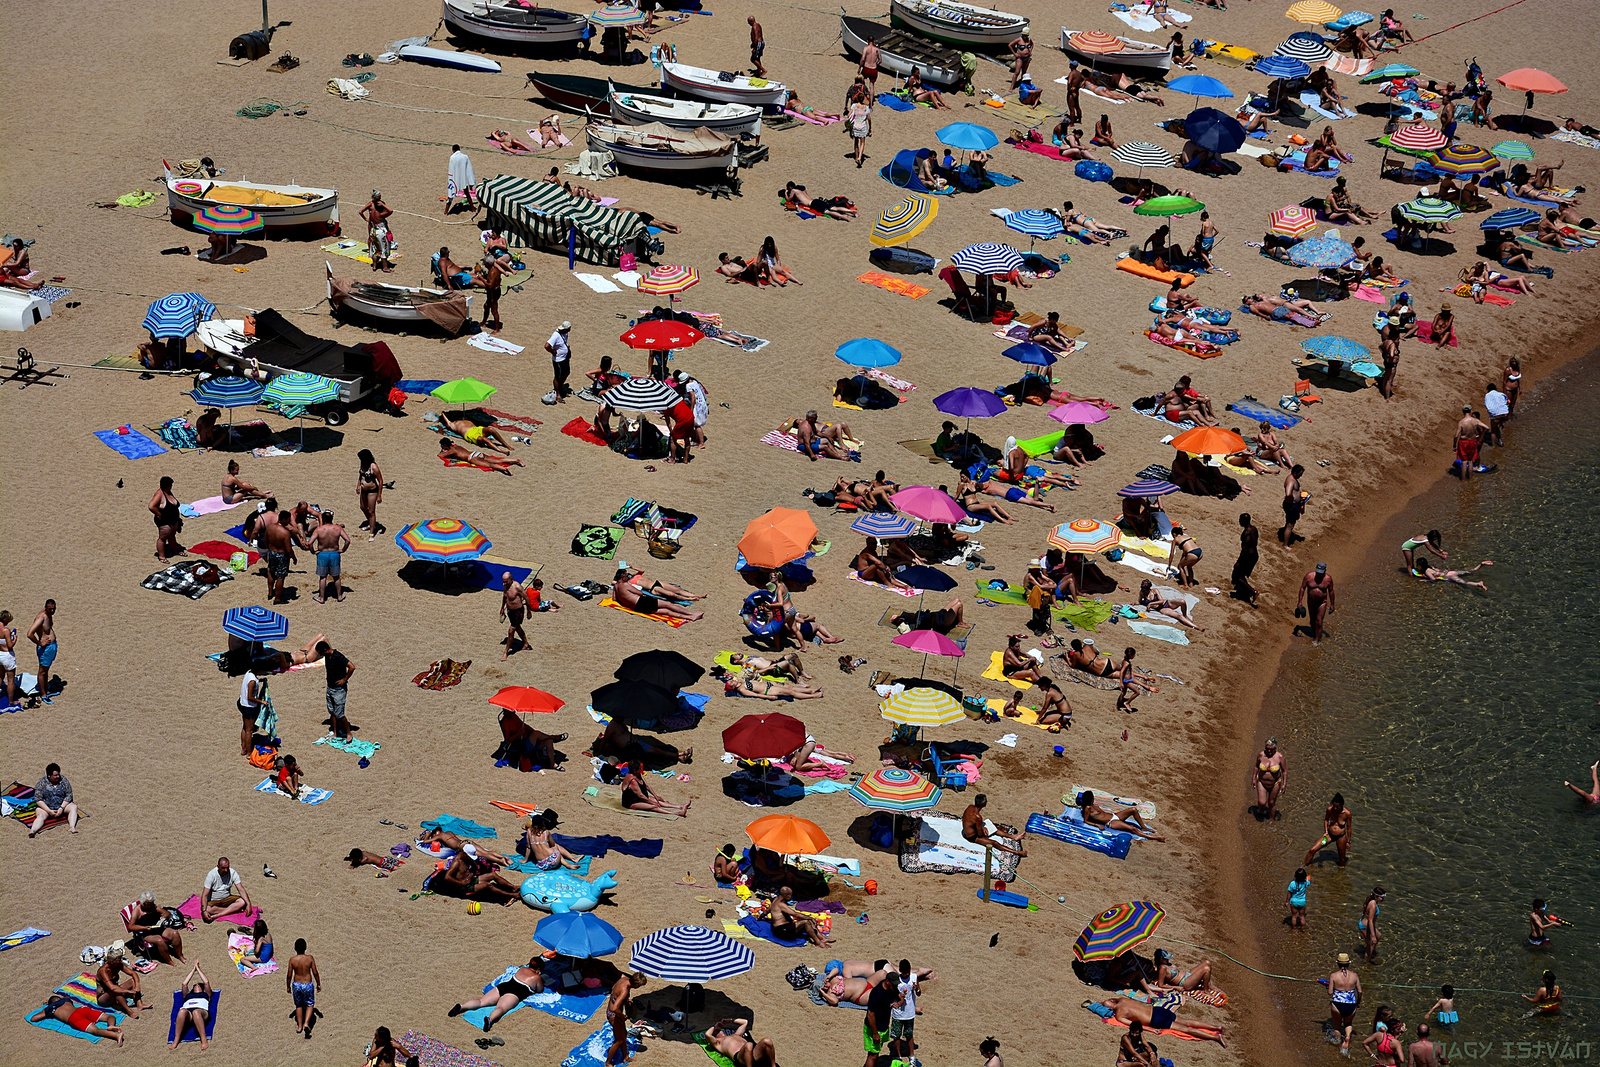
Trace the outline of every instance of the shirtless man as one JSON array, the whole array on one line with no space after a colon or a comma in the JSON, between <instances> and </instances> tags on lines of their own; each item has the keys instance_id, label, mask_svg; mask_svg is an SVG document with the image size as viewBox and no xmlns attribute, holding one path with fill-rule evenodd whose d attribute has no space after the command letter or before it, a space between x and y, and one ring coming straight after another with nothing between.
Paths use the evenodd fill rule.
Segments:
<instances>
[{"instance_id":1,"label":"shirtless man","mask_svg":"<svg viewBox=\"0 0 1600 1067\"><path fill-rule=\"evenodd\" d=\"M368 224L368 247L374 269L392 272L394 267L386 252L396 243L389 220L395 212L384 203L381 191L374 189L369 201L358 213Z\"/></svg>"},{"instance_id":2,"label":"shirtless man","mask_svg":"<svg viewBox=\"0 0 1600 1067\"><path fill-rule=\"evenodd\" d=\"M1274 739L1268 738L1257 758L1251 774L1251 781L1257 795L1257 805L1254 812L1258 820L1271 821L1277 817L1276 806L1286 786L1286 765L1284 756L1278 750Z\"/></svg>"},{"instance_id":3,"label":"shirtless man","mask_svg":"<svg viewBox=\"0 0 1600 1067\"><path fill-rule=\"evenodd\" d=\"M1002 672L1006 677L1020 681L1037 682L1041 677L1038 662L1021 649L1022 634L1008 635L1007 645L1002 654Z\"/></svg>"},{"instance_id":4,"label":"shirtless man","mask_svg":"<svg viewBox=\"0 0 1600 1067\"><path fill-rule=\"evenodd\" d=\"M849 435L848 427L843 424L827 427L819 425L817 410L810 410L802 417L795 420L794 429L798 440L800 452L814 463L821 454L837 459L847 459L850 453L837 442L842 430L845 436Z\"/></svg>"},{"instance_id":5,"label":"shirtless man","mask_svg":"<svg viewBox=\"0 0 1600 1067\"><path fill-rule=\"evenodd\" d=\"M221 483L221 495L225 504L236 504L248 499L265 499L273 495L270 491L262 490L238 477L240 469L238 462L230 460L227 466L226 474Z\"/></svg>"},{"instance_id":6,"label":"shirtless man","mask_svg":"<svg viewBox=\"0 0 1600 1067\"><path fill-rule=\"evenodd\" d=\"M1087 83L1077 60L1070 60L1067 86L1068 122L1075 124L1081 124L1083 120L1080 93Z\"/></svg>"},{"instance_id":7,"label":"shirtless man","mask_svg":"<svg viewBox=\"0 0 1600 1067\"><path fill-rule=\"evenodd\" d=\"M835 944L834 940L823 935L815 920L794 909L788 902L794 895L791 886L781 886L778 895L769 902L768 917L774 935L785 940L803 938L819 948Z\"/></svg>"},{"instance_id":8,"label":"shirtless man","mask_svg":"<svg viewBox=\"0 0 1600 1067\"><path fill-rule=\"evenodd\" d=\"M525 461L519 458L511 459L491 455L481 450L470 450L452 439L445 438L440 441L439 455L444 458L471 465L477 466L510 475L510 466L526 466Z\"/></svg>"},{"instance_id":9,"label":"shirtless man","mask_svg":"<svg viewBox=\"0 0 1600 1067\"><path fill-rule=\"evenodd\" d=\"M867 85L873 99L876 99L876 81L880 67L881 54L874 37L869 37L863 50L860 60L860 73Z\"/></svg>"},{"instance_id":10,"label":"shirtless man","mask_svg":"<svg viewBox=\"0 0 1600 1067\"><path fill-rule=\"evenodd\" d=\"M1326 563L1318 561L1314 571L1304 575L1297 600L1296 617L1305 617L1309 611L1309 628L1314 646L1320 646L1324 631L1325 618L1335 610L1335 600L1334 581L1328 576Z\"/></svg>"},{"instance_id":11,"label":"shirtless man","mask_svg":"<svg viewBox=\"0 0 1600 1067\"><path fill-rule=\"evenodd\" d=\"M452 832L437 828L425 830L417 838L425 844L436 842L443 847L459 852L463 850L466 844L473 843L479 857L493 864L505 865L511 862L509 858L483 845L479 845L474 842L469 842Z\"/></svg>"},{"instance_id":12,"label":"shirtless man","mask_svg":"<svg viewBox=\"0 0 1600 1067\"><path fill-rule=\"evenodd\" d=\"M1461 419L1457 423L1454 438L1456 460L1460 466L1460 476L1464 482L1469 479L1474 468L1480 466L1479 454L1483 440L1491 430L1490 425L1479 420L1469 406L1463 406Z\"/></svg>"},{"instance_id":13,"label":"shirtless man","mask_svg":"<svg viewBox=\"0 0 1600 1067\"><path fill-rule=\"evenodd\" d=\"M771 1039L763 1038L758 1041L747 1034L751 1023L748 1019L725 1018L705 1031L708 1047L716 1050L740 1067L778 1067L775 1047Z\"/></svg>"},{"instance_id":14,"label":"shirtless man","mask_svg":"<svg viewBox=\"0 0 1600 1067\"><path fill-rule=\"evenodd\" d=\"M1104 1007L1112 1009L1114 1019L1124 1023L1138 1022L1145 1027L1158 1030L1167 1030L1196 1039L1214 1041L1226 1048L1223 1028L1179 1017L1170 1009L1146 1003L1126 997L1112 996L1100 1002Z\"/></svg>"},{"instance_id":15,"label":"shirtless man","mask_svg":"<svg viewBox=\"0 0 1600 1067\"><path fill-rule=\"evenodd\" d=\"M285 585L290 566L298 560L294 550L296 542L303 544L297 532L290 524L289 512L285 510L278 513L276 522L265 526L261 531L261 540L268 584L268 596L274 604L286 604Z\"/></svg>"},{"instance_id":16,"label":"shirtless man","mask_svg":"<svg viewBox=\"0 0 1600 1067\"><path fill-rule=\"evenodd\" d=\"M1363 996L1359 978L1350 968L1351 957L1342 951L1336 958L1337 968L1329 977L1328 982L1330 993L1330 1020L1334 1029L1342 1035L1340 1053L1347 1055L1353 1031L1353 1018Z\"/></svg>"},{"instance_id":17,"label":"shirtless man","mask_svg":"<svg viewBox=\"0 0 1600 1067\"><path fill-rule=\"evenodd\" d=\"M1439 1067L1441 1053L1431 1040L1429 1027L1425 1022L1417 1026L1416 1039L1408 1050L1407 1067Z\"/></svg>"},{"instance_id":18,"label":"shirtless man","mask_svg":"<svg viewBox=\"0 0 1600 1067\"><path fill-rule=\"evenodd\" d=\"M127 967L125 954L120 951L108 952L96 975L96 1004L138 1018L144 1008L139 1002L142 998L140 976Z\"/></svg>"},{"instance_id":19,"label":"shirtless man","mask_svg":"<svg viewBox=\"0 0 1600 1067\"><path fill-rule=\"evenodd\" d=\"M1308 867L1323 847L1331 844L1336 846L1338 866L1345 867L1353 830L1353 815L1346 806L1341 793L1334 793L1324 815L1324 834L1308 851L1301 865Z\"/></svg>"},{"instance_id":20,"label":"shirtless man","mask_svg":"<svg viewBox=\"0 0 1600 1067\"><path fill-rule=\"evenodd\" d=\"M964 812L962 818L962 835L967 841L1024 857L1029 854L1021 845L1024 835L1013 828L1000 826L987 819L984 814L988 797L984 794L978 794ZM1016 843L1010 846L999 839L1007 839Z\"/></svg>"},{"instance_id":21,"label":"shirtless man","mask_svg":"<svg viewBox=\"0 0 1600 1067\"><path fill-rule=\"evenodd\" d=\"M613 1040L606 1057L605 1064L621 1064L627 1059L627 1011L633 991L647 984L647 977L639 970L619 977L612 987L605 1008L607 1021L612 1028Z\"/></svg>"},{"instance_id":22,"label":"shirtless man","mask_svg":"<svg viewBox=\"0 0 1600 1067\"><path fill-rule=\"evenodd\" d=\"M303 1033L309 1039L316 1011L314 997L321 989L320 975L314 957L307 952L307 941L303 938L297 938L294 947L294 953L288 960L285 970L287 991L291 993L297 1032Z\"/></svg>"},{"instance_id":23,"label":"shirtless man","mask_svg":"<svg viewBox=\"0 0 1600 1067\"><path fill-rule=\"evenodd\" d=\"M26 638L34 644L39 665L37 692L44 705L52 705L50 682L50 668L55 661L58 651L58 643L53 626L53 619L56 609L56 601L48 599L25 634Z\"/></svg>"},{"instance_id":24,"label":"shirtless man","mask_svg":"<svg viewBox=\"0 0 1600 1067\"><path fill-rule=\"evenodd\" d=\"M1092 791L1084 790L1076 799L1082 812L1085 823L1116 831L1129 833L1149 840L1164 841L1164 837L1158 835L1145 824L1136 807L1129 807L1114 811L1100 807L1095 800Z\"/></svg>"},{"instance_id":25,"label":"shirtless man","mask_svg":"<svg viewBox=\"0 0 1600 1067\"><path fill-rule=\"evenodd\" d=\"M612 597L625 608L643 615L663 615L671 618L697 621L703 617L703 613L691 611L687 608L670 600L659 597L654 593L642 591L638 585L633 584L633 576L637 573L623 566L614 575ZM666 589L658 583L654 588Z\"/></svg>"},{"instance_id":26,"label":"shirtless man","mask_svg":"<svg viewBox=\"0 0 1600 1067\"><path fill-rule=\"evenodd\" d=\"M522 626L527 608L527 594L520 582L516 581L510 571L504 571L501 576L503 592L500 619L508 622L508 632L503 642L505 646L502 657L502 661L506 660L509 656L514 638L520 641L522 648L529 648L529 643Z\"/></svg>"},{"instance_id":27,"label":"shirtless man","mask_svg":"<svg viewBox=\"0 0 1600 1067\"><path fill-rule=\"evenodd\" d=\"M478 851L474 843L466 841L444 872L444 880L456 888L462 897L496 902L508 907L520 899L519 885L508 880L495 869L495 864Z\"/></svg>"},{"instance_id":28,"label":"shirtless man","mask_svg":"<svg viewBox=\"0 0 1600 1067\"><path fill-rule=\"evenodd\" d=\"M335 600L342 602L345 598L342 587L341 553L349 549L351 542L344 528L333 521L333 512L327 511L322 513L322 521L310 534L311 547L316 551L316 564L320 590L312 599L321 604L327 599L327 588L331 580L336 593Z\"/></svg>"},{"instance_id":29,"label":"shirtless man","mask_svg":"<svg viewBox=\"0 0 1600 1067\"><path fill-rule=\"evenodd\" d=\"M440 429L447 429L460 435L467 444L480 448L487 448L508 455L512 452L514 447L502 431L493 426L482 426L468 419L452 420L440 415L437 425Z\"/></svg>"}]
</instances>

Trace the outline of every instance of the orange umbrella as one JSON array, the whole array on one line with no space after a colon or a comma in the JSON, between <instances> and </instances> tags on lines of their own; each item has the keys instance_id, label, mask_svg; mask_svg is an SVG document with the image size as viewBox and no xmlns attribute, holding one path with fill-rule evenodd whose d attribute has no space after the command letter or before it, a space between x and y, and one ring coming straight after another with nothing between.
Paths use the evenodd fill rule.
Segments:
<instances>
[{"instance_id":1,"label":"orange umbrella","mask_svg":"<svg viewBox=\"0 0 1600 1067\"><path fill-rule=\"evenodd\" d=\"M491 704L520 714L537 713L552 713L563 707L565 702L552 694L533 687L521 686L504 687L488 700Z\"/></svg>"},{"instance_id":2,"label":"orange umbrella","mask_svg":"<svg viewBox=\"0 0 1600 1067\"><path fill-rule=\"evenodd\" d=\"M1568 87L1548 73L1534 68L1522 68L1498 77L1497 81L1508 88L1519 91L1546 94L1559 94L1568 92Z\"/></svg>"},{"instance_id":3,"label":"orange umbrella","mask_svg":"<svg viewBox=\"0 0 1600 1067\"><path fill-rule=\"evenodd\" d=\"M749 523L737 546L749 566L768 569L780 567L805 555L818 534L817 528L809 515L802 511L780 507L772 509Z\"/></svg>"},{"instance_id":4,"label":"orange umbrella","mask_svg":"<svg viewBox=\"0 0 1600 1067\"><path fill-rule=\"evenodd\" d=\"M1247 444L1239 434L1217 427L1199 427L1179 435L1170 442L1174 448L1195 455L1229 455L1247 450Z\"/></svg>"},{"instance_id":5,"label":"orange umbrella","mask_svg":"<svg viewBox=\"0 0 1600 1067\"><path fill-rule=\"evenodd\" d=\"M759 819L749 825L747 831L754 845L784 855L817 853L829 846L831 839L816 823L788 814L772 814Z\"/></svg>"}]
</instances>

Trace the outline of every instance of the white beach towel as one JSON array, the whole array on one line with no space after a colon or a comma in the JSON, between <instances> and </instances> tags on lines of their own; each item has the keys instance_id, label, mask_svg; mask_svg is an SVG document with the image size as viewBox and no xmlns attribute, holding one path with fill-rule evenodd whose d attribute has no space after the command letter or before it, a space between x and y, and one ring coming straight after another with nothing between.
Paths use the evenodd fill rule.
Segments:
<instances>
[{"instance_id":1,"label":"white beach towel","mask_svg":"<svg viewBox=\"0 0 1600 1067\"><path fill-rule=\"evenodd\" d=\"M476 185L475 173L469 156L463 151L457 151L450 156L448 165L447 196L452 199L456 197L466 195L465 191Z\"/></svg>"},{"instance_id":2,"label":"white beach towel","mask_svg":"<svg viewBox=\"0 0 1600 1067\"><path fill-rule=\"evenodd\" d=\"M610 293L622 291L620 287L601 275L589 273L575 272L572 276L597 293Z\"/></svg>"},{"instance_id":3,"label":"white beach towel","mask_svg":"<svg viewBox=\"0 0 1600 1067\"><path fill-rule=\"evenodd\" d=\"M612 278L621 284L629 288L637 289L639 283L641 279L641 274L637 271L621 271L612 275Z\"/></svg>"},{"instance_id":4,"label":"white beach towel","mask_svg":"<svg viewBox=\"0 0 1600 1067\"><path fill-rule=\"evenodd\" d=\"M955 867L981 873L984 869L985 849L962 838L962 825L960 820L924 815L921 820L918 859L925 863Z\"/></svg>"},{"instance_id":5,"label":"white beach towel","mask_svg":"<svg viewBox=\"0 0 1600 1067\"><path fill-rule=\"evenodd\" d=\"M467 343L474 347L491 352L514 355L522 352L524 347L494 336L479 332L468 339Z\"/></svg>"},{"instance_id":6,"label":"white beach towel","mask_svg":"<svg viewBox=\"0 0 1600 1067\"><path fill-rule=\"evenodd\" d=\"M1153 33L1162 29L1162 24L1149 14L1152 5L1142 4L1131 6L1128 12L1112 12L1115 17L1135 30L1148 33ZM1172 21L1182 25L1192 21L1192 16L1169 10L1168 16Z\"/></svg>"}]
</instances>

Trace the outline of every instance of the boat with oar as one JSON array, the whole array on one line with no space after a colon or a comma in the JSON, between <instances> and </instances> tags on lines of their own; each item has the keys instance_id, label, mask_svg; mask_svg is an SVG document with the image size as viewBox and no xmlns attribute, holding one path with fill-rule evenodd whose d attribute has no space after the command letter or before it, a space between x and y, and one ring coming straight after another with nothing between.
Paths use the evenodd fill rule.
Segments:
<instances>
[{"instance_id":1,"label":"boat with oar","mask_svg":"<svg viewBox=\"0 0 1600 1067\"><path fill-rule=\"evenodd\" d=\"M1025 17L1007 12L946 0L891 0L890 15L892 24L938 41L983 48L1003 48L1027 31L1030 22Z\"/></svg>"},{"instance_id":2,"label":"boat with oar","mask_svg":"<svg viewBox=\"0 0 1600 1067\"><path fill-rule=\"evenodd\" d=\"M471 295L464 292L335 278L331 265L325 262L327 294L333 309L352 311L383 321L416 324L431 321L453 335L470 316Z\"/></svg>"},{"instance_id":3,"label":"boat with oar","mask_svg":"<svg viewBox=\"0 0 1600 1067\"><path fill-rule=\"evenodd\" d=\"M841 37L846 50L859 58L869 40L876 44L880 54L879 69L904 77L916 68L924 82L946 88L960 84L965 79L960 52L902 31L857 17L841 15Z\"/></svg>"}]
</instances>

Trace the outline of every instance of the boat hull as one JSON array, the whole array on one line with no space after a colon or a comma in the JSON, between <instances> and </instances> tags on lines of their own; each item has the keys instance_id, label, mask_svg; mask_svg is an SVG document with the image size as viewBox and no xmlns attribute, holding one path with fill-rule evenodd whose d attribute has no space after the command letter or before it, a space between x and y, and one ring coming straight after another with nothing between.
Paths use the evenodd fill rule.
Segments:
<instances>
[{"instance_id":1,"label":"boat hull","mask_svg":"<svg viewBox=\"0 0 1600 1067\"><path fill-rule=\"evenodd\" d=\"M167 181L169 208L175 219L181 215L190 219L209 204L244 205L259 214L267 230L285 230L320 225L331 231L336 229L338 222L337 191L288 185L284 186L240 182L236 183L169 177ZM259 194L277 194L292 198L308 198L299 203L283 204L259 203Z\"/></svg>"},{"instance_id":2,"label":"boat hull","mask_svg":"<svg viewBox=\"0 0 1600 1067\"><path fill-rule=\"evenodd\" d=\"M661 87L698 99L741 104L774 109L781 107L787 97L787 87L775 82L763 87L748 86L748 79L741 78L729 83L723 83L714 76L704 77L691 72L697 68L688 68L677 64L663 63L661 70Z\"/></svg>"},{"instance_id":3,"label":"boat hull","mask_svg":"<svg viewBox=\"0 0 1600 1067\"><path fill-rule=\"evenodd\" d=\"M685 154L653 151L607 139L592 126L588 132L588 143L591 149L611 153L618 165L642 171L665 173L679 173L710 170L735 171L738 164L736 143L730 142L722 152Z\"/></svg>"},{"instance_id":4,"label":"boat hull","mask_svg":"<svg viewBox=\"0 0 1600 1067\"><path fill-rule=\"evenodd\" d=\"M841 37L846 50L859 57L867 44L867 35L871 34L880 51L879 68L905 78L915 67L925 82L945 89L962 82L959 54L929 42L925 43L892 28L851 16L841 16Z\"/></svg>"},{"instance_id":5,"label":"boat hull","mask_svg":"<svg viewBox=\"0 0 1600 1067\"><path fill-rule=\"evenodd\" d=\"M493 73L500 73L502 69L498 62L472 54L423 46L409 45L397 50L400 59L423 64L476 72Z\"/></svg>"},{"instance_id":6,"label":"boat hull","mask_svg":"<svg viewBox=\"0 0 1600 1067\"><path fill-rule=\"evenodd\" d=\"M1133 49L1107 54L1082 52L1070 43L1070 36L1077 31L1062 27L1060 33L1060 46L1067 55L1095 68L1112 67L1141 71L1167 72L1171 65L1171 55L1169 50L1127 37L1118 37Z\"/></svg>"},{"instance_id":7,"label":"boat hull","mask_svg":"<svg viewBox=\"0 0 1600 1067\"><path fill-rule=\"evenodd\" d=\"M969 15L970 21L937 17L919 6L892 0L890 12L891 24L939 41L982 48L1004 48L1028 29L1028 20L1005 12L991 11L969 5L945 2L936 5L944 14Z\"/></svg>"},{"instance_id":8,"label":"boat hull","mask_svg":"<svg viewBox=\"0 0 1600 1067\"><path fill-rule=\"evenodd\" d=\"M551 45L572 43L582 39L589 23L583 16L550 8L534 8L524 16L521 9L503 13L498 18L483 5L443 1L443 17L446 23L459 32L476 37L527 45Z\"/></svg>"},{"instance_id":9,"label":"boat hull","mask_svg":"<svg viewBox=\"0 0 1600 1067\"><path fill-rule=\"evenodd\" d=\"M431 321L414 305L384 303L366 299L354 292L346 293L337 310L353 311L375 319L416 324ZM426 294L447 295L443 291L416 287L392 286L385 285L384 288L395 290L396 294ZM331 266L326 264L327 293L331 303L334 296L332 283L333 277ZM463 294L470 315L472 294Z\"/></svg>"},{"instance_id":10,"label":"boat hull","mask_svg":"<svg viewBox=\"0 0 1600 1067\"><path fill-rule=\"evenodd\" d=\"M638 126L654 122L678 129L706 128L727 135L750 133L760 136L762 111L754 106L703 104L699 115L692 113L693 105L689 108L671 107L685 103L667 98L617 91L608 98L609 115L619 124Z\"/></svg>"},{"instance_id":11,"label":"boat hull","mask_svg":"<svg viewBox=\"0 0 1600 1067\"><path fill-rule=\"evenodd\" d=\"M564 109L580 113L588 112L603 117L609 114L609 93L614 90L618 92L648 94L654 92L654 87L639 87L610 83L605 80L574 75L550 74L529 71L528 80L546 100Z\"/></svg>"}]
</instances>

